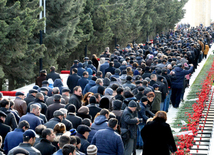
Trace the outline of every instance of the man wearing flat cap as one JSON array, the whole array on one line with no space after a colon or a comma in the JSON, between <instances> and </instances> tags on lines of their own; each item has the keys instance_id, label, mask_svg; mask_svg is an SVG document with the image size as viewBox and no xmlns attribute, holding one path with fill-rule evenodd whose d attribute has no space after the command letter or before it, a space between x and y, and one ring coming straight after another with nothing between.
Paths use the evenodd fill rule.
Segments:
<instances>
[{"instance_id":1,"label":"man wearing flat cap","mask_svg":"<svg viewBox=\"0 0 214 155\"><path fill-rule=\"evenodd\" d=\"M62 121L64 117L64 113L62 111L58 110L56 110L55 112L54 110L53 116L55 116L46 123L44 125L48 128L54 129L55 125L58 123L62 122Z\"/></svg>"},{"instance_id":2,"label":"man wearing flat cap","mask_svg":"<svg viewBox=\"0 0 214 155\"><path fill-rule=\"evenodd\" d=\"M55 66L51 66L50 68L50 72L51 73L47 74L46 79L47 81L50 77L54 82L55 80L56 79L61 79L60 75L58 74L60 73L55 72Z\"/></svg>"},{"instance_id":3,"label":"man wearing flat cap","mask_svg":"<svg viewBox=\"0 0 214 155\"><path fill-rule=\"evenodd\" d=\"M66 106L69 102L70 96L70 89L66 88L65 87L62 91L62 99L66 100L65 101Z\"/></svg>"},{"instance_id":4,"label":"man wearing flat cap","mask_svg":"<svg viewBox=\"0 0 214 155\"><path fill-rule=\"evenodd\" d=\"M48 97L48 95L47 97L49 89L46 87L41 87L40 92L43 94L44 98L44 102L46 102L46 101Z\"/></svg>"},{"instance_id":5,"label":"man wearing flat cap","mask_svg":"<svg viewBox=\"0 0 214 155\"><path fill-rule=\"evenodd\" d=\"M24 93L20 92L16 92L16 97L14 101L15 105L14 104L14 109L17 110L20 117L26 114L27 106L26 102L24 101L25 95L24 97Z\"/></svg>"},{"instance_id":6,"label":"man wearing flat cap","mask_svg":"<svg viewBox=\"0 0 214 155\"><path fill-rule=\"evenodd\" d=\"M7 116L4 112L0 110L0 135L2 136L3 142L4 140L4 139L6 136L8 132L12 131L11 127L3 123L5 123L6 116Z\"/></svg>"},{"instance_id":7,"label":"man wearing flat cap","mask_svg":"<svg viewBox=\"0 0 214 155\"><path fill-rule=\"evenodd\" d=\"M85 125L79 125L77 128L77 133L78 131L77 135L81 140L81 144L80 151L86 154L87 154L87 148L90 144L87 139L88 139L89 133L91 131L90 127L89 127Z\"/></svg>"},{"instance_id":8,"label":"man wearing flat cap","mask_svg":"<svg viewBox=\"0 0 214 155\"><path fill-rule=\"evenodd\" d=\"M137 129L138 125L140 122L139 123L139 118L134 115L136 114L134 114L137 108L137 103L133 100L131 100L128 105L124 111L122 116L121 119L121 128L128 129L129 129L130 133L130 138L126 141L124 141L124 145L125 151L124 155L131 155L132 151L133 151L134 143L134 142L137 137Z\"/></svg>"},{"instance_id":9,"label":"man wearing flat cap","mask_svg":"<svg viewBox=\"0 0 214 155\"><path fill-rule=\"evenodd\" d=\"M34 132L32 129L29 129L25 131L23 135L23 143L21 143L16 147L9 151L8 155L14 155L14 152L18 151L16 150L21 148L27 150L30 154L31 155L41 155L40 151L34 147L33 146L35 142L36 136L35 130Z\"/></svg>"},{"instance_id":10,"label":"man wearing flat cap","mask_svg":"<svg viewBox=\"0 0 214 155\"><path fill-rule=\"evenodd\" d=\"M24 99L27 105L31 102L35 100L35 97L38 92L36 89L30 89L29 92L28 96Z\"/></svg>"},{"instance_id":11,"label":"man wearing flat cap","mask_svg":"<svg viewBox=\"0 0 214 155\"><path fill-rule=\"evenodd\" d=\"M46 112L46 116L49 121L52 117L53 119L53 115L54 111L61 109L59 108L63 108L66 106L63 104L61 104L61 100L62 96L59 94L55 94L54 96L54 100L53 104L49 105Z\"/></svg>"}]
</instances>

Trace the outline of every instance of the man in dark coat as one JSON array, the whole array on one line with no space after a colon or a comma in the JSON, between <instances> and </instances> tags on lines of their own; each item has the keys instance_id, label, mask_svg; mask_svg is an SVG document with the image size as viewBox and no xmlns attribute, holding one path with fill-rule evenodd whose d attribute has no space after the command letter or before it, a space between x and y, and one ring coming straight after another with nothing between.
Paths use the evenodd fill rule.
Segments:
<instances>
[{"instance_id":1,"label":"man in dark coat","mask_svg":"<svg viewBox=\"0 0 214 155\"><path fill-rule=\"evenodd\" d=\"M65 87L62 91L62 99L66 100L65 101L65 104L66 106L69 102L70 96L70 89L66 88Z\"/></svg>"},{"instance_id":2,"label":"man in dark coat","mask_svg":"<svg viewBox=\"0 0 214 155\"><path fill-rule=\"evenodd\" d=\"M74 62L70 69L70 75L74 73L72 73L73 68L78 68L78 65L79 61L78 60L74 60Z\"/></svg>"},{"instance_id":3,"label":"man in dark coat","mask_svg":"<svg viewBox=\"0 0 214 155\"><path fill-rule=\"evenodd\" d=\"M158 154L165 155L170 155L169 150L174 154L177 150L172 133L171 129L169 125L170 124L165 123L166 121L166 114L167 113L163 114L165 112L160 111L158 112L157 112L153 120L153 121L147 123L141 131L141 135L144 142L143 155L154 155Z\"/></svg>"},{"instance_id":4,"label":"man in dark coat","mask_svg":"<svg viewBox=\"0 0 214 155\"><path fill-rule=\"evenodd\" d=\"M21 143L16 147L9 151L8 155L12 155L16 154L13 152L16 152L16 150L21 148L28 151L30 155L41 155L40 151L33 147L33 146L35 142L36 134L32 129L29 129L25 131L23 135L23 143Z\"/></svg>"},{"instance_id":5,"label":"man in dark coat","mask_svg":"<svg viewBox=\"0 0 214 155\"><path fill-rule=\"evenodd\" d=\"M78 81L81 77L78 75L77 74L77 68L73 68L72 71L72 75L70 74L67 80L67 84L71 92L70 91L71 95L73 92L73 88L77 86Z\"/></svg>"},{"instance_id":6,"label":"man in dark coat","mask_svg":"<svg viewBox=\"0 0 214 155\"><path fill-rule=\"evenodd\" d=\"M93 116L92 117L92 123L94 119L94 117L95 117L97 113L101 111L101 108L100 108L95 105L96 103L96 97L95 96L91 96L89 100L89 102L90 104L86 106L89 108L89 115Z\"/></svg>"},{"instance_id":7,"label":"man in dark coat","mask_svg":"<svg viewBox=\"0 0 214 155\"><path fill-rule=\"evenodd\" d=\"M30 105L37 103L39 103L41 106L41 112L42 114L46 114L47 108L47 106L44 102L44 95L42 93L38 93L37 92L36 97L34 101L29 103L27 107L27 112L30 112Z\"/></svg>"},{"instance_id":8,"label":"man in dark coat","mask_svg":"<svg viewBox=\"0 0 214 155\"><path fill-rule=\"evenodd\" d=\"M52 129L47 128L42 131L42 136L43 140L42 138L41 141L34 147L37 149L41 152L42 155L52 155L55 151L56 153L57 149L52 143L54 141L55 135Z\"/></svg>"},{"instance_id":9,"label":"man in dark coat","mask_svg":"<svg viewBox=\"0 0 214 155\"><path fill-rule=\"evenodd\" d=\"M157 75L156 74L152 74L151 76L151 80L149 84L150 86L154 86L152 85L157 84Z\"/></svg>"},{"instance_id":10,"label":"man in dark coat","mask_svg":"<svg viewBox=\"0 0 214 155\"><path fill-rule=\"evenodd\" d=\"M31 102L35 100L35 97L38 92L38 91L34 89L30 89L29 92L28 96L24 99L27 104L27 105Z\"/></svg>"},{"instance_id":11,"label":"man in dark coat","mask_svg":"<svg viewBox=\"0 0 214 155\"><path fill-rule=\"evenodd\" d=\"M0 111L0 127L1 131L0 129L0 135L2 136L3 142L8 132L12 131L11 127L5 124L4 123L7 115L2 111Z\"/></svg>"},{"instance_id":12,"label":"man in dark coat","mask_svg":"<svg viewBox=\"0 0 214 155\"><path fill-rule=\"evenodd\" d=\"M42 87L42 81L46 80L47 72L46 70L41 70L40 73L40 77L39 75L36 79L36 83L35 81L36 85L38 85L40 87Z\"/></svg>"},{"instance_id":13,"label":"man in dark coat","mask_svg":"<svg viewBox=\"0 0 214 155\"><path fill-rule=\"evenodd\" d=\"M111 72L109 73L114 74L115 73L114 62L110 62L109 65L109 67L105 69L105 75L107 72Z\"/></svg>"},{"instance_id":14,"label":"man in dark coat","mask_svg":"<svg viewBox=\"0 0 214 155\"><path fill-rule=\"evenodd\" d=\"M89 127L85 125L79 125L77 128L77 133L78 131L77 135L80 139L81 140L81 144L80 151L86 154L87 154L87 148L90 144L87 139L88 139L89 133L91 131L90 127Z\"/></svg>"},{"instance_id":15,"label":"man in dark coat","mask_svg":"<svg viewBox=\"0 0 214 155\"><path fill-rule=\"evenodd\" d=\"M46 79L47 81L50 77L54 82L55 80L56 79L61 79L60 75L58 74L60 73L55 72L55 66L53 66L50 68L50 72L51 73L47 74Z\"/></svg>"},{"instance_id":16,"label":"man in dark coat","mask_svg":"<svg viewBox=\"0 0 214 155\"><path fill-rule=\"evenodd\" d=\"M30 129L34 130L35 132L35 128L39 125L44 123L42 119L40 117L39 119L40 111L41 108L38 103L34 103L36 104L32 104L30 107L30 112L29 112L25 115L23 115L20 119L20 121L26 120L30 125Z\"/></svg>"},{"instance_id":17,"label":"man in dark coat","mask_svg":"<svg viewBox=\"0 0 214 155\"><path fill-rule=\"evenodd\" d=\"M48 93L47 96L52 96L52 88L49 87L49 82L46 80L45 79L42 83L42 87L41 88L45 87L46 88L48 89ZM40 91L41 91L41 89L37 90Z\"/></svg>"},{"instance_id":18,"label":"man in dark coat","mask_svg":"<svg viewBox=\"0 0 214 155\"><path fill-rule=\"evenodd\" d=\"M21 143L23 142L23 135L24 131L25 131L30 128L30 126L28 122L24 120L24 121L19 122L19 124L18 128L17 128L13 131L9 132L6 136L4 142L4 150L6 154L13 148L17 146Z\"/></svg>"},{"instance_id":19,"label":"man in dark coat","mask_svg":"<svg viewBox=\"0 0 214 155\"><path fill-rule=\"evenodd\" d=\"M63 104L61 104L61 95L59 94L55 94L54 97L54 103L48 106L46 113L46 117L48 121L49 120L54 117L53 116L54 111L61 109L59 108L63 108L66 106Z\"/></svg>"},{"instance_id":20,"label":"man in dark coat","mask_svg":"<svg viewBox=\"0 0 214 155\"><path fill-rule=\"evenodd\" d=\"M151 73L151 68L147 66L145 67L145 71L143 75L142 76L143 80L144 79L147 77L149 77L150 79Z\"/></svg>"},{"instance_id":21,"label":"man in dark coat","mask_svg":"<svg viewBox=\"0 0 214 155\"><path fill-rule=\"evenodd\" d=\"M89 82L88 77L89 75L87 71L84 71L82 76L78 81L77 85L81 87L82 89L83 91L85 87L88 83Z\"/></svg>"},{"instance_id":22,"label":"man in dark coat","mask_svg":"<svg viewBox=\"0 0 214 155\"><path fill-rule=\"evenodd\" d=\"M119 155L123 155L124 149L123 142L120 135L114 131L117 130L117 124L118 122L116 118L111 118L108 123L108 128L101 130L97 131L92 140L91 144L93 144L97 146L98 150L98 154L101 155L110 154ZM109 145L110 144L112 145Z\"/></svg>"},{"instance_id":23,"label":"man in dark coat","mask_svg":"<svg viewBox=\"0 0 214 155\"><path fill-rule=\"evenodd\" d=\"M137 103L133 100L131 100L128 105L124 111L122 116L121 119L121 128L128 129L130 132L130 137L128 141L124 142L124 146L125 150L124 153L125 151L124 155L131 155L132 151L133 151L134 143L134 142L137 137L137 125L140 123L138 118L134 116L136 115L134 114L137 108Z\"/></svg>"},{"instance_id":24,"label":"man in dark coat","mask_svg":"<svg viewBox=\"0 0 214 155\"><path fill-rule=\"evenodd\" d=\"M13 130L17 127L17 122L15 117L13 113L9 110L10 106L10 101L7 99L3 99L0 103L0 110L4 112L7 116L5 122L5 124L10 126Z\"/></svg>"},{"instance_id":25,"label":"man in dark coat","mask_svg":"<svg viewBox=\"0 0 214 155\"><path fill-rule=\"evenodd\" d=\"M171 101L174 108L178 108L180 103L181 96L182 90L184 86L184 81L185 75L186 75L192 72L194 67L193 66L191 63L190 66L191 66L189 70L183 70L183 66L182 64L178 64L178 66L173 70L175 75L175 78L172 78L171 85L172 88Z\"/></svg>"},{"instance_id":26,"label":"man in dark coat","mask_svg":"<svg viewBox=\"0 0 214 155\"><path fill-rule=\"evenodd\" d=\"M82 105L82 100L81 102L82 98L82 90L80 86L76 86L73 90L73 93L71 97L70 96L69 104L67 104L65 108L66 108L71 104L75 105L77 112Z\"/></svg>"},{"instance_id":27,"label":"man in dark coat","mask_svg":"<svg viewBox=\"0 0 214 155\"><path fill-rule=\"evenodd\" d=\"M82 122L82 118L81 118L78 116L76 116L76 109L75 105L71 104L66 108L68 109L68 113L66 117L66 119L67 119L73 124L73 128L77 129L77 128Z\"/></svg>"},{"instance_id":28,"label":"man in dark coat","mask_svg":"<svg viewBox=\"0 0 214 155\"><path fill-rule=\"evenodd\" d=\"M64 116L63 117L62 123L65 124L67 132L68 131L71 131L69 130L73 128L72 122L66 118L67 116L67 114L68 110L64 108L60 108L59 110L63 112Z\"/></svg>"},{"instance_id":29,"label":"man in dark coat","mask_svg":"<svg viewBox=\"0 0 214 155\"><path fill-rule=\"evenodd\" d=\"M55 125L60 122L62 122L64 115L64 113L62 111L58 110L56 110L53 115L55 117L51 119L46 123L44 125L48 128L54 129Z\"/></svg>"},{"instance_id":30,"label":"man in dark coat","mask_svg":"<svg viewBox=\"0 0 214 155\"><path fill-rule=\"evenodd\" d=\"M18 111L19 116L21 117L21 116L26 114L27 105L25 101L24 100L24 93L20 92L16 92L16 97L14 101L15 105L14 104L14 109Z\"/></svg>"},{"instance_id":31,"label":"man in dark coat","mask_svg":"<svg viewBox=\"0 0 214 155\"><path fill-rule=\"evenodd\" d=\"M82 76L84 71L87 71L83 68L83 64L79 62L78 66L77 70L78 69L77 73L81 78Z\"/></svg>"}]
</instances>

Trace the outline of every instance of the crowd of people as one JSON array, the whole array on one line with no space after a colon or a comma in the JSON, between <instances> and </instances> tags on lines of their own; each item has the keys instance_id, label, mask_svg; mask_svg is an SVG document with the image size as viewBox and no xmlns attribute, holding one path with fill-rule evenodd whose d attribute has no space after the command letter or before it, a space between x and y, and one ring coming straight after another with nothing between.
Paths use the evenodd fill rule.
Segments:
<instances>
[{"instance_id":1,"label":"crowd of people","mask_svg":"<svg viewBox=\"0 0 214 155\"><path fill-rule=\"evenodd\" d=\"M178 108L183 99L185 88L189 86L189 80L191 75L198 66L202 59L206 59L212 40L213 31L212 27L205 27L201 26L194 28L184 24L176 30L171 30L164 35L164 33L159 34L154 38L153 42L149 41L144 44L129 43L125 48L121 49L119 44L111 52L108 46L99 58L94 54L91 59L85 57L83 62L75 59L70 69L70 74L67 79L67 86L63 85L62 79L52 66L48 75L46 70L42 70L36 80L36 85L29 91L27 95L21 92L16 92L16 97L14 101L4 98L0 92L0 147L2 143L0 154L5 154L12 155L19 154L65 155L136 155L136 149L142 149L143 155L170 154L174 154L177 149L169 124L166 123L169 107Z\"/></svg>"}]
</instances>

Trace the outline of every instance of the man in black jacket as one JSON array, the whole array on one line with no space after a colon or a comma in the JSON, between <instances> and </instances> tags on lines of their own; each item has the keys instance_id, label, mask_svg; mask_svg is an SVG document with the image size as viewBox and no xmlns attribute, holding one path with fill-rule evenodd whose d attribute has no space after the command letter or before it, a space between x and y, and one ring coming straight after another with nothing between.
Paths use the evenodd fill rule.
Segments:
<instances>
[{"instance_id":1,"label":"man in black jacket","mask_svg":"<svg viewBox=\"0 0 214 155\"><path fill-rule=\"evenodd\" d=\"M43 140L42 138L41 141L34 147L37 149L41 152L42 155L52 155L55 151L56 153L57 149L52 143L54 141L55 135L52 129L48 128L47 128L42 131L42 136Z\"/></svg>"},{"instance_id":2,"label":"man in black jacket","mask_svg":"<svg viewBox=\"0 0 214 155\"><path fill-rule=\"evenodd\" d=\"M6 136L8 132L12 131L11 127L5 124L4 123L7 115L2 111L0 109L0 135L2 136L3 142L4 140L4 139Z\"/></svg>"},{"instance_id":3,"label":"man in black jacket","mask_svg":"<svg viewBox=\"0 0 214 155\"><path fill-rule=\"evenodd\" d=\"M66 108L71 104L75 105L76 107L76 113L82 105L82 100L81 102L82 98L82 90L80 86L76 86L73 90L73 93L71 97L70 96L69 104L67 104L65 108Z\"/></svg>"},{"instance_id":4,"label":"man in black jacket","mask_svg":"<svg viewBox=\"0 0 214 155\"><path fill-rule=\"evenodd\" d=\"M62 122L64 115L64 113L62 111L58 110L56 110L53 114L54 118L50 119L47 123L43 124L48 128L54 129L55 125L60 122Z\"/></svg>"},{"instance_id":5,"label":"man in black jacket","mask_svg":"<svg viewBox=\"0 0 214 155\"><path fill-rule=\"evenodd\" d=\"M16 128L17 128L17 122L15 117L13 113L12 112L11 113L9 109L10 107L10 103L8 99L3 99L0 103L0 110L4 112L7 116L6 117L5 124L10 126L13 130Z\"/></svg>"},{"instance_id":6,"label":"man in black jacket","mask_svg":"<svg viewBox=\"0 0 214 155\"><path fill-rule=\"evenodd\" d=\"M96 97L95 96L91 96L89 100L89 102L90 104L86 106L89 108L89 115L93 116L92 117L92 123L94 119L94 117L95 117L97 113L101 111L101 108L100 108L95 105L96 103Z\"/></svg>"},{"instance_id":7,"label":"man in black jacket","mask_svg":"<svg viewBox=\"0 0 214 155\"><path fill-rule=\"evenodd\" d=\"M136 117L135 116L134 112L136 111L137 107L137 103L133 100L129 102L128 107L125 108L127 109L125 109L121 118L121 128L128 129L130 132L130 136L129 140L125 141L124 144L125 152L124 150L125 154L123 155L131 155L131 154L133 150L134 142L137 137L137 127L139 126L136 126L140 123L138 118Z\"/></svg>"},{"instance_id":8,"label":"man in black jacket","mask_svg":"<svg viewBox=\"0 0 214 155\"><path fill-rule=\"evenodd\" d=\"M61 79L59 73L56 73L55 70L55 66L51 66L53 67L50 67L50 72L51 73L47 74L46 79L47 81L50 77L54 82L55 80L56 79Z\"/></svg>"},{"instance_id":9,"label":"man in black jacket","mask_svg":"<svg viewBox=\"0 0 214 155\"><path fill-rule=\"evenodd\" d=\"M76 87L79 79L81 78L78 74L77 76L78 69L77 68L73 68L72 70L72 74L70 74L67 80L67 84L70 90L71 95L73 92L74 87Z\"/></svg>"},{"instance_id":10,"label":"man in black jacket","mask_svg":"<svg viewBox=\"0 0 214 155\"><path fill-rule=\"evenodd\" d=\"M35 97L38 92L38 91L34 89L30 89L29 92L28 96L24 99L26 101L27 105L31 102L35 100Z\"/></svg>"},{"instance_id":11,"label":"man in black jacket","mask_svg":"<svg viewBox=\"0 0 214 155\"><path fill-rule=\"evenodd\" d=\"M75 105L71 104L66 108L68 109L68 113L66 117L66 119L67 119L73 124L73 128L77 129L77 128L82 122L82 118L81 118L78 116L76 116L76 109Z\"/></svg>"}]
</instances>

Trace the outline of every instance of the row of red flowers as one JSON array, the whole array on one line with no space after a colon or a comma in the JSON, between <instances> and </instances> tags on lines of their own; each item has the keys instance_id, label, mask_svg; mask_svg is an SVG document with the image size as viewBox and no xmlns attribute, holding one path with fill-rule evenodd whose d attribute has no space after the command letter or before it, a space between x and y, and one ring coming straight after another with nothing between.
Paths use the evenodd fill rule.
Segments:
<instances>
[{"instance_id":1,"label":"row of red flowers","mask_svg":"<svg viewBox=\"0 0 214 155\"><path fill-rule=\"evenodd\" d=\"M191 148L195 142L194 139L195 135L196 137L200 129L202 134L203 132L204 126L206 122L207 117L210 106L210 104L209 104L207 108L208 110L205 116L202 114L204 109L207 105L205 103L209 100L209 96L211 88L213 83L214 71L214 60L211 67L211 68L208 73L208 74L206 78L202 84L202 88L200 91L200 93L197 93L198 97L198 100L192 106L194 112L190 113L186 113L188 117L188 122L187 127L185 127L181 128L187 131L192 131L193 134L179 135L178 137L179 141L177 143L177 147L178 149L176 153L178 155L184 155L189 154ZM204 117L203 125L199 125L199 124L201 117ZM210 102L211 103L212 98L211 96ZM196 146L199 148L199 145ZM200 145L200 140L199 143Z\"/></svg>"}]
</instances>

